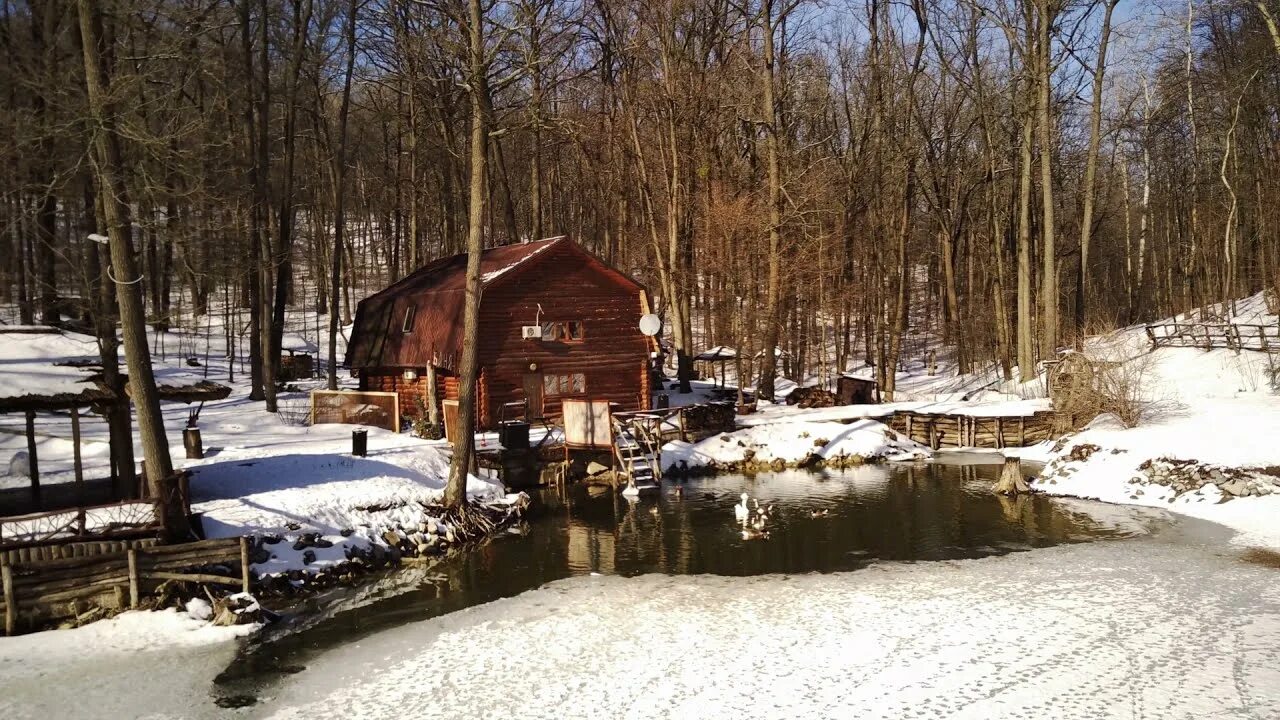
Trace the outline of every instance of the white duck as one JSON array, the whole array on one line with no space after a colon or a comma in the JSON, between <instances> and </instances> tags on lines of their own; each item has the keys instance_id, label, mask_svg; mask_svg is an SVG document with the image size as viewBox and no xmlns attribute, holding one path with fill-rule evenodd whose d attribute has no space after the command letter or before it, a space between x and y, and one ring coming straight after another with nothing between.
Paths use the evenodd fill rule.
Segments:
<instances>
[{"instance_id":1,"label":"white duck","mask_svg":"<svg viewBox=\"0 0 1280 720\"><path fill-rule=\"evenodd\" d=\"M748 504L749 496L746 492L741 494L741 503L734 506L735 516L738 522L744 524L747 522L750 512Z\"/></svg>"}]
</instances>

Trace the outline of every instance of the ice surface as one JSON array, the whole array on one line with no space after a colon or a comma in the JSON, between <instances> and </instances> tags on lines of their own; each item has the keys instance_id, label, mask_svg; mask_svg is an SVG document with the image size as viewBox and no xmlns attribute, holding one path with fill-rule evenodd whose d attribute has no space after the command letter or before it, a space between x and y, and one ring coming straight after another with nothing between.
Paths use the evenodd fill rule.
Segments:
<instances>
[{"instance_id":1,"label":"ice surface","mask_svg":"<svg viewBox=\"0 0 1280 720\"><path fill-rule=\"evenodd\" d=\"M1280 604L1275 597L1277 571L1160 539L1066 546L981 560L882 565L851 573L741 578L708 576L578 577L494 603L385 632L325 655L284 689L273 707L276 718L506 717L563 718L752 717L967 718L1273 718L1280 705Z\"/></svg>"}]
</instances>

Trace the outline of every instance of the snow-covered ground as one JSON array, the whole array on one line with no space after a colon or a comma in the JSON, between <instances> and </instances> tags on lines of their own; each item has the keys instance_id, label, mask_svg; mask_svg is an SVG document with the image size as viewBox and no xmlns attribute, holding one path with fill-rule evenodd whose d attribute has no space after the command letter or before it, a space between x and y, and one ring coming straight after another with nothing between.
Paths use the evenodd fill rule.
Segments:
<instances>
[{"instance_id":1,"label":"snow-covered ground","mask_svg":"<svg viewBox=\"0 0 1280 720\"><path fill-rule=\"evenodd\" d=\"M1271 718L1280 706L1280 604L1275 595L1276 570L1221 557L1212 550L1158 539L1073 545L986 559L940 563L886 564L851 573L739 578L712 576L582 577L561 581L519 596L384 632L320 658L266 701L274 718L404 717L647 718L687 717L1034 718ZM501 679L527 676L530 681L513 684Z\"/></svg>"},{"instance_id":2,"label":"snow-covered ground","mask_svg":"<svg viewBox=\"0 0 1280 720\"><path fill-rule=\"evenodd\" d=\"M253 566L260 574L296 569L318 569L345 560L349 549L384 543L381 535L388 530L415 532L425 520L423 506L440 501L450 460L445 446L370 427L368 456L356 458L350 454L350 426L319 426L289 429L295 432L251 433L252 441L236 447L223 449L216 456L186 465L192 469L192 511L202 515L205 532L210 537L277 535L285 540L270 546L271 557ZM467 492L476 499L495 500L505 497L501 485L472 477ZM303 535L318 536L321 542L295 547L294 543ZM314 553L314 560L304 564L304 553Z\"/></svg>"},{"instance_id":3,"label":"snow-covered ground","mask_svg":"<svg viewBox=\"0 0 1280 720\"><path fill-rule=\"evenodd\" d=\"M664 446L662 456L664 470L681 467L730 469L739 467L745 463L768 464L780 462L791 467L813 460L832 461L856 457L861 461L923 459L929 455L929 449L901 436L875 420L858 420L850 423L794 421L752 425L729 433L721 433L696 443L673 441Z\"/></svg>"},{"instance_id":4,"label":"snow-covered ground","mask_svg":"<svg viewBox=\"0 0 1280 720\"><path fill-rule=\"evenodd\" d=\"M1151 505L1218 522L1239 531L1232 542L1280 547L1280 493L1265 497L1232 497L1222 491L1225 481L1181 493L1151 479L1144 467L1163 460L1188 461L1197 466L1240 472L1261 486L1280 488L1280 445L1273 439L1280 436L1280 399L1272 389L1271 377L1280 359L1263 352L1220 349L1162 348L1152 351L1141 326L1091 339L1085 350L1098 357L1125 361L1141 368L1142 400L1150 408L1137 427L1125 428L1111 416L1102 416L1061 443L1041 445L1023 456L1047 462L1045 470L1032 486L1037 490L1122 503ZM1277 325L1277 316L1268 312L1262 294L1238 302L1231 322Z\"/></svg>"}]
</instances>

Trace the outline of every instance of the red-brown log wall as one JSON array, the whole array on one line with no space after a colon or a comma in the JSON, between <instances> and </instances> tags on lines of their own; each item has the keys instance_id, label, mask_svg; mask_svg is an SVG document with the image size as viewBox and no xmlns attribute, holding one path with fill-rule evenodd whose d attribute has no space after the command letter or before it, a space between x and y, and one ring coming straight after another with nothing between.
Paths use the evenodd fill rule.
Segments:
<instances>
[{"instance_id":1,"label":"red-brown log wall","mask_svg":"<svg viewBox=\"0 0 1280 720\"><path fill-rule=\"evenodd\" d=\"M650 397L645 388L648 375L649 340L637 328L643 310L640 292L615 280L611 273L592 263L583 263L581 255L566 249L548 251L552 256L505 282L487 288L481 302L480 360L489 375L490 416L496 420L501 404L524 400L524 375L533 362L546 375L585 374L585 397L613 401L626 411L647 408ZM583 321L585 338L579 342L556 342L521 339L521 326L534 324L540 318L541 322ZM562 397L546 397L543 411L549 416L560 414Z\"/></svg>"},{"instance_id":2,"label":"red-brown log wall","mask_svg":"<svg viewBox=\"0 0 1280 720\"><path fill-rule=\"evenodd\" d=\"M638 320L645 311L639 289L618 280L613 271L571 248L552 248L538 262L508 270L512 275L486 287L481 301L479 358L482 370L478 411L481 428L492 429L497 423L503 403L524 401L524 376L532 363L545 375L584 374L586 392L578 397L610 400L626 411L649 408L649 340L638 329ZM419 367L419 378L406 382L397 368L362 370L361 389L399 391L402 417L417 417L416 397L426 398L426 371ZM522 339L521 327L544 322L583 321L584 339L579 342L557 342ZM458 399L457 376L439 373L442 399ZM543 407L549 417L561 413L561 398L547 396ZM419 317L418 322L430 322L434 319Z\"/></svg>"}]
</instances>

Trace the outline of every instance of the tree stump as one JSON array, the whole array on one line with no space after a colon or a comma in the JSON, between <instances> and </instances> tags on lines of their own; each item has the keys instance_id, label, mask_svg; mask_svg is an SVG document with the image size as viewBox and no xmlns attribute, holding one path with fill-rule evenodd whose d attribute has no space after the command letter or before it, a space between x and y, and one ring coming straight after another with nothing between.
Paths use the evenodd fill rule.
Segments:
<instances>
[{"instance_id":1,"label":"tree stump","mask_svg":"<svg viewBox=\"0 0 1280 720\"><path fill-rule=\"evenodd\" d=\"M1019 459L1006 457L1004 463L999 480L994 484L992 489L994 493L1005 495L1016 495L1030 492L1029 487L1022 475Z\"/></svg>"}]
</instances>

